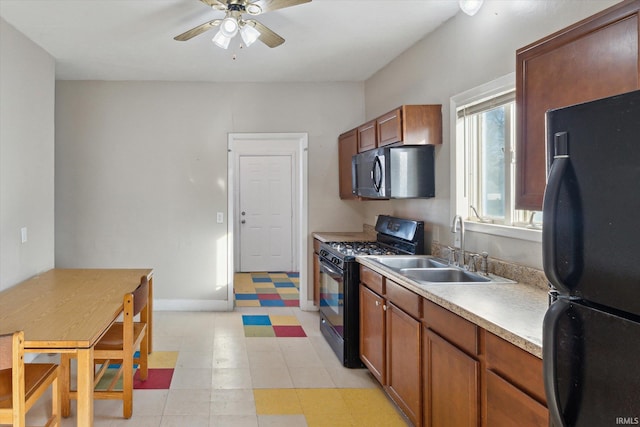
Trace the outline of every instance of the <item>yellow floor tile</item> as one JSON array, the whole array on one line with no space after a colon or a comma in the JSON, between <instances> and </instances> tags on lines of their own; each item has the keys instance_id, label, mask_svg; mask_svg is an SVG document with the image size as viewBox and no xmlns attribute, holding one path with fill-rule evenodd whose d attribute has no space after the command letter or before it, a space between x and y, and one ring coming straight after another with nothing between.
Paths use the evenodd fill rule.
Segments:
<instances>
[{"instance_id":1,"label":"yellow floor tile","mask_svg":"<svg viewBox=\"0 0 640 427\"><path fill-rule=\"evenodd\" d=\"M277 288L277 292L281 294L298 294L299 292L300 291L296 288Z\"/></svg>"},{"instance_id":2,"label":"yellow floor tile","mask_svg":"<svg viewBox=\"0 0 640 427\"><path fill-rule=\"evenodd\" d=\"M297 389L299 399L305 415L324 414L335 414L338 418L349 416L349 410L338 389Z\"/></svg>"},{"instance_id":3,"label":"yellow floor tile","mask_svg":"<svg viewBox=\"0 0 640 427\"><path fill-rule=\"evenodd\" d=\"M258 300L236 300L235 302L235 306L240 307L260 307L260 301Z\"/></svg>"},{"instance_id":4,"label":"yellow floor tile","mask_svg":"<svg viewBox=\"0 0 640 427\"><path fill-rule=\"evenodd\" d=\"M295 389L253 389L256 411L257 415L281 415L302 414L303 412Z\"/></svg>"},{"instance_id":5,"label":"yellow floor tile","mask_svg":"<svg viewBox=\"0 0 640 427\"><path fill-rule=\"evenodd\" d=\"M272 278L283 279L287 279L289 278L287 274L285 273L271 273L269 276Z\"/></svg>"},{"instance_id":6,"label":"yellow floor tile","mask_svg":"<svg viewBox=\"0 0 640 427\"><path fill-rule=\"evenodd\" d=\"M348 408L353 419L357 421L356 425L361 426L383 425L386 426L405 426L406 422L382 391L376 388L369 389L339 389L340 393Z\"/></svg>"},{"instance_id":7,"label":"yellow floor tile","mask_svg":"<svg viewBox=\"0 0 640 427\"><path fill-rule=\"evenodd\" d=\"M153 351L148 357L148 368L175 368L179 352L175 351Z\"/></svg>"},{"instance_id":8,"label":"yellow floor tile","mask_svg":"<svg viewBox=\"0 0 640 427\"><path fill-rule=\"evenodd\" d=\"M269 315L270 320L272 325L279 326L301 325L300 324L296 316L277 315Z\"/></svg>"}]
</instances>

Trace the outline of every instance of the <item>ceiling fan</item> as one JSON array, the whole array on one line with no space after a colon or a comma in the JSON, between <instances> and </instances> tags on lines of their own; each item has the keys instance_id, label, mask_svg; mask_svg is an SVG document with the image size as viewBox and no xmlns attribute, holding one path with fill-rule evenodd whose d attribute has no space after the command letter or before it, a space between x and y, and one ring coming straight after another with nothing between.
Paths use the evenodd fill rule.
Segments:
<instances>
[{"instance_id":1,"label":"ceiling fan","mask_svg":"<svg viewBox=\"0 0 640 427\"><path fill-rule=\"evenodd\" d=\"M199 0L215 10L225 11L225 17L221 19L215 19L200 25L173 38L178 41L186 41L219 25L219 30L212 40L219 47L227 49L231 40L239 32L244 43L248 47L258 39L271 48L277 47L286 41L282 37L254 19L245 19L241 16L246 13L253 16L279 9L310 2L310 0Z\"/></svg>"}]
</instances>

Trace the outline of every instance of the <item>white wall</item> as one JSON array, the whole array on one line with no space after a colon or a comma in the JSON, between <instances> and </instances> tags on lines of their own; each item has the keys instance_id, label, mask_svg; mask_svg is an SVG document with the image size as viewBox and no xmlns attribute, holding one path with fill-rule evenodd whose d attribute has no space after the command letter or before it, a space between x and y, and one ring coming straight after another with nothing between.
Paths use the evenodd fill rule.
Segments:
<instances>
[{"instance_id":1,"label":"white wall","mask_svg":"<svg viewBox=\"0 0 640 427\"><path fill-rule=\"evenodd\" d=\"M415 200L380 202L374 201L366 202L365 222L373 223L375 214L384 213L427 221L427 237L450 245L453 239L448 227L453 215L450 209L450 150L453 139L450 133L449 107L450 97L515 71L515 51L539 39L615 4L617 0L568 0L564 1L550 0L487 0L475 16L470 17L460 12L442 26L402 54L365 83L366 118L371 119L403 104L443 104L443 145L436 148L436 198L429 200ZM540 244L467 232L466 248L475 252L487 250L491 256L535 267L542 268Z\"/></svg>"},{"instance_id":2,"label":"white wall","mask_svg":"<svg viewBox=\"0 0 640 427\"><path fill-rule=\"evenodd\" d=\"M362 230L362 204L338 200L337 135L364 121L364 83L290 84L226 84L202 83L58 81L56 91L56 267L151 267L155 269L154 290L157 300L226 300L226 271L220 274L219 266L226 266L226 224L216 224L216 211L227 213L227 134L231 132L307 132L309 136L309 231L330 230ZM312 247L309 243L307 264L311 266Z\"/></svg>"},{"instance_id":3,"label":"white wall","mask_svg":"<svg viewBox=\"0 0 640 427\"><path fill-rule=\"evenodd\" d=\"M0 18L0 265L0 291L38 273L48 270L54 266L54 125L55 63L52 57L6 22ZM27 227L27 243L21 243L21 227Z\"/></svg>"}]
</instances>

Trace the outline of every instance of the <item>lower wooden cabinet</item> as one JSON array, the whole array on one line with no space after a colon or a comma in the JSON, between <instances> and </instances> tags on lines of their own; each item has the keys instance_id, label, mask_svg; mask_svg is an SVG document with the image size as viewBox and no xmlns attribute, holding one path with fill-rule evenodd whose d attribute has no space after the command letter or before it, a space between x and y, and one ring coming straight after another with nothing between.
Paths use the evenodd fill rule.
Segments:
<instances>
[{"instance_id":1,"label":"lower wooden cabinet","mask_svg":"<svg viewBox=\"0 0 640 427\"><path fill-rule=\"evenodd\" d=\"M480 418L480 400L479 385L480 363L437 334L425 327L423 331L424 413L424 426L471 427L478 427Z\"/></svg>"},{"instance_id":2,"label":"lower wooden cabinet","mask_svg":"<svg viewBox=\"0 0 640 427\"><path fill-rule=\"evenodd\" d=\"M386 392L402 411L412 425L430 427L533 427L549 425L542 380L542 360L443 307L434 303L371 269L361 265L360 274L360 357L372 374L381 384Z\"/></svg>"},{"instance_id":3,"label":"lower wooden cabinet","mask_svg":"<svg viewBox=\"0 0 640 427\"><path fill-rule=\"evenodd\" d=\"M361 360L367 367L372 374L382 385L386 384L385 323L385 300L380 296L365 286L361 284L359 289L360 297L360 356Z\"/></svg>"},{"instance_id":4,"label":"lower wooden cabinet","mask_svg":"<svg viewBox=\"0 0 640 427\"><path fill-rule=\"evenodd\" d=\"M549 426L549 420L548 411L544 404L545 400L542 360L491 333L485 331L485 352L484 391L484 405L483 409L486 427L518 425L524 427Z\"/></svg>"},{"instance_id":5,"label":"lower wooden cabinet","mask_svg":"<svg viewBox=\"0 0 640 427\"><path fill-rule=\"evenodd\" d=\"M494 372L487 370L485 373L485 406L484 410L485 416L483 425L487 427L508 427L512 426L529 427L549 427L549 418L547 408Z\"/></svg>"},{"instance_id":6,"label":"lower wooden cabinet","mask_svg":"<svg viewBox=\"0 0 640 427\"><path fill-rule=\"evenodd\" d=\"M414 425L422 426L422 408L421 341L421 323L392 303L387 303L386 317L387 323L386 343L387 359L387 392Z\"/></svg>"}]
</instances>

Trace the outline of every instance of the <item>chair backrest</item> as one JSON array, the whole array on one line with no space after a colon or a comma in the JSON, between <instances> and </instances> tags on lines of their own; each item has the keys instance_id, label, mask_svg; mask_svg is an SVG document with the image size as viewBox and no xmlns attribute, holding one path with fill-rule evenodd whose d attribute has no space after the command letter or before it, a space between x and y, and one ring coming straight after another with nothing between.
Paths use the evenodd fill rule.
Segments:
<instances>
[{"instance_id":1,"label":"chair backrest","mask_svg":"<svg viewBox=\"0 0 640 427\"><path fill-rule=\"evenodd\" d=\"M13 341L13 333L0 335L0 370L8 369L12 368Z\"/></svg>"},{"instance_id":2,"label":"chair backrest","mask_svg":"<svg viewBox=\"0 0 640 427\"><path fill-rule=\"evenodd\" d=\"M7 372L11 368L11 375L3 375L3 381L0 385L0 392L3 394L11 395L11 405L9 410L11 414L13 425L24 425L25 407L25 384L24 361L24 335L23 331L17 331L13 333L0 335L0 370Z\"/></svg>"},{"instance_id":3,"label":"chair backrest","mask_svg":"<svg viewBox=\"0 0 640 427\"><path fill-rule=\"evenodd\" d=\"M147 305L148 299L148 279L146 276L142 276L140 285L133 291L133 308L134 306L133 314L134 316L140 313L141 310Z\"/></svg>"}]
</instances>

